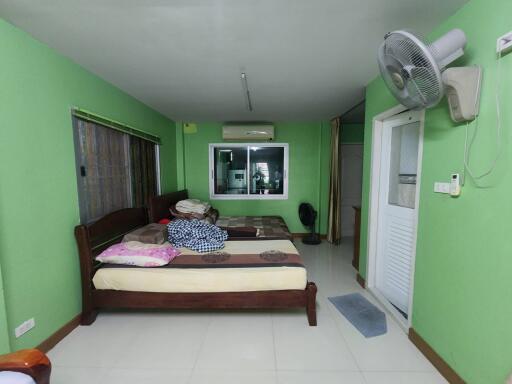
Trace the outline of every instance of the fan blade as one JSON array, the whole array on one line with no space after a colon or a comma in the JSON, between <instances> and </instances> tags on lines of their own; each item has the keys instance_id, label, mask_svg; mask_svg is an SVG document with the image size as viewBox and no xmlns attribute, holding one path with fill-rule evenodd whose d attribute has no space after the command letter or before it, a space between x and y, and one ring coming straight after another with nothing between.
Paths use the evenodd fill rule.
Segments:
<instances>
[{"instance_id":1,"label":"fan blade","mask_svg":"<svg viewBox=\"0 0 512 384\"><path fill-rule=\"evenodd\" d=\"M422 104L425 106L427 103L427 101L425 97L422 93L416 82L415 82L413 78L409 78L406 82L407 85L412 84L414 87L415 92L409 92L409 93L417 95L421 100ZM406 87L409 89L409 86Z\"/></svg>"},{"instance_id":2,"label":"fan blade","mask_svg":"<svg viewBox=\"0 0 512 384\"><path fill-rule=\"evenodd\" d=\"M417 67L411 72L411 76L420 90L422 95L426 98L429 107L435 105L440 99L440 94L442 97L443 91L443 85L438 82L436 76L429 67Z\"/></svg>"}]
</instances>

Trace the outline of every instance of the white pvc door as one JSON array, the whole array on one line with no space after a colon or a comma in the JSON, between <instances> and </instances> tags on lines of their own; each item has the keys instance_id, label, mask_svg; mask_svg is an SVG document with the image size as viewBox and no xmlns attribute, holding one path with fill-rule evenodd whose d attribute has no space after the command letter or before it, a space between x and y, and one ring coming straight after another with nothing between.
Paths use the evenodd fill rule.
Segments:
<instances>
[{"instance_id":1,"label":"white pvc door","mask_svg":"<svg viewBox=\"0 0 512 384\"><path fill-rule=\"evenodd\" d=\"M379 198L376 288L396 307L408 315L411 274L413 267L412 262L415 254L417 213L417 182L420 135L420 114L416 112L405 112L383 122Z\"/></svg>"}]
</instances>

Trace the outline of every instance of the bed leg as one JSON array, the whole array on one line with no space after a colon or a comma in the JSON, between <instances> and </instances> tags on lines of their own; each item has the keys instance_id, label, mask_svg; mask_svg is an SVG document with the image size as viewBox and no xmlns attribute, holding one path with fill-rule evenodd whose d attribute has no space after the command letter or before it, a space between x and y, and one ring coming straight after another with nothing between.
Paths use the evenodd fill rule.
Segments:
<instances>
[{"instance_id":1,"label":"bed leg","mask_svg":"<svg viewBox=\"0 0 512 384\"><path fill-rule=\"evenodd\" d=\"M308 320L309 326L317 326L316 305L316 298L317 288L314 282L308 282L306 289L306 309Z\"/></svg>"},{"instance_id":2,"label":"bed leg","mask_svg":"<svg viewBox=\"0 0 512 384\"><path fill-rule=\"evenodd\" d=\"M82 292L82 308L81 325L91 325L95 320L97 315L97 311L94 306L93 295L93 285L92 280L94 273L93 267L94 259L91 248L88 228L84 225L79 225L75 227L75 236L77 241L80 264Z\"/></svg>"},{"instance_id":3,"label":"bed leg","mask_svg":"<svg viewBox=\"0 0 512 384\"><path fill-rule=\"evenodd\" d=\"M91 325L95 321L98 314L98 311L94 309L92 309L85 312L83 312L81 318L81 325L87 325L85 326Z\"/></svg>"}]
</instances>

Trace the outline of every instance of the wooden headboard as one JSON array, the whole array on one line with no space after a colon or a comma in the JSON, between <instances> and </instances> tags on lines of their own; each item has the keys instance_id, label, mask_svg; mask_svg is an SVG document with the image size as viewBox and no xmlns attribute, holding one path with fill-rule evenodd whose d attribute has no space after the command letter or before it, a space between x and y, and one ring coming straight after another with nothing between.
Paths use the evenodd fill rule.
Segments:
<instances>
[{"instance_id":1,"label":"wooden headboard","mask_svg":"<svg viewBox=\"0 0 512 384\"><path fill-rule=\"evenodd\" d=\"M149 221L152 223L157 222L162 219L170 217L169 207L174 204L181 200L188 199L188 192L185 188L185 190L178 191L158 196L152 197L148 204Z\"/></svg>"},{"instance_id":2,"label":"wooden headboard","mask_svg":"<svg viewBox=\"0 0 512 384\"><path fill-rule=\"evenodd\" d=\"M90 252L90 256L94 257L109 246L120 241L124 235L148 223L146 208L126 208L110 213L93 223L86 225L79 225L75 227L75 235L77 242L79 252L86 251Z\"/></svg>"},{"instance_id":3,"label":"wooden headboard","mask_svg":"<svg viewBox=\"0 0 512 384\"><path fill-rule=\"evenodd\" d=\"M104 250L111 245L120 242L125 234L148 223L147 209L143 208L128 208L119 210L111 213L103 217L94 223L86 225L79 225L75 227L75 236L78 248L82 287L82 302L83 308L90 308L92 301L92 296L94 289L92 281L95 272L99 267L99 263L95 261L95 257ZM87 324L87 320L82 317L82 324ZM86 316L92 316L90 313Z\"/></svg>"}]
</instances>

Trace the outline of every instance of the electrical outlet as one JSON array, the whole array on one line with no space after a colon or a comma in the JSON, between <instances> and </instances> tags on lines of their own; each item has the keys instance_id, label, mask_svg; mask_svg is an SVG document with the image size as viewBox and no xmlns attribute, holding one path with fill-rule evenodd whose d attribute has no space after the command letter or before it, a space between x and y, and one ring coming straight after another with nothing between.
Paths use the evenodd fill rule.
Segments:
<instances>
[{"instance_id":1,"label":"electrical outlet","mask_svg":"<svg viewBox=\"0 0 512 384\"><path fill-rule=\"evenodd\" d=\"M450 183L442 182L435 182L434 185L434 192L441 193L449 194L450 192Z\"/></svg>"},{"instance_id":2,"label":"electrical outlet","mask_svg":"<svg viewBox=\"0 0 512 384\"><path fill-rule=\"evenodd\" d=\"M22 324L15 328L15 334L16 338L18 338L30 330L35 327L35 320L36 319L32 318L28 320L22 323Z\"/></svg>"}]
</instances>

